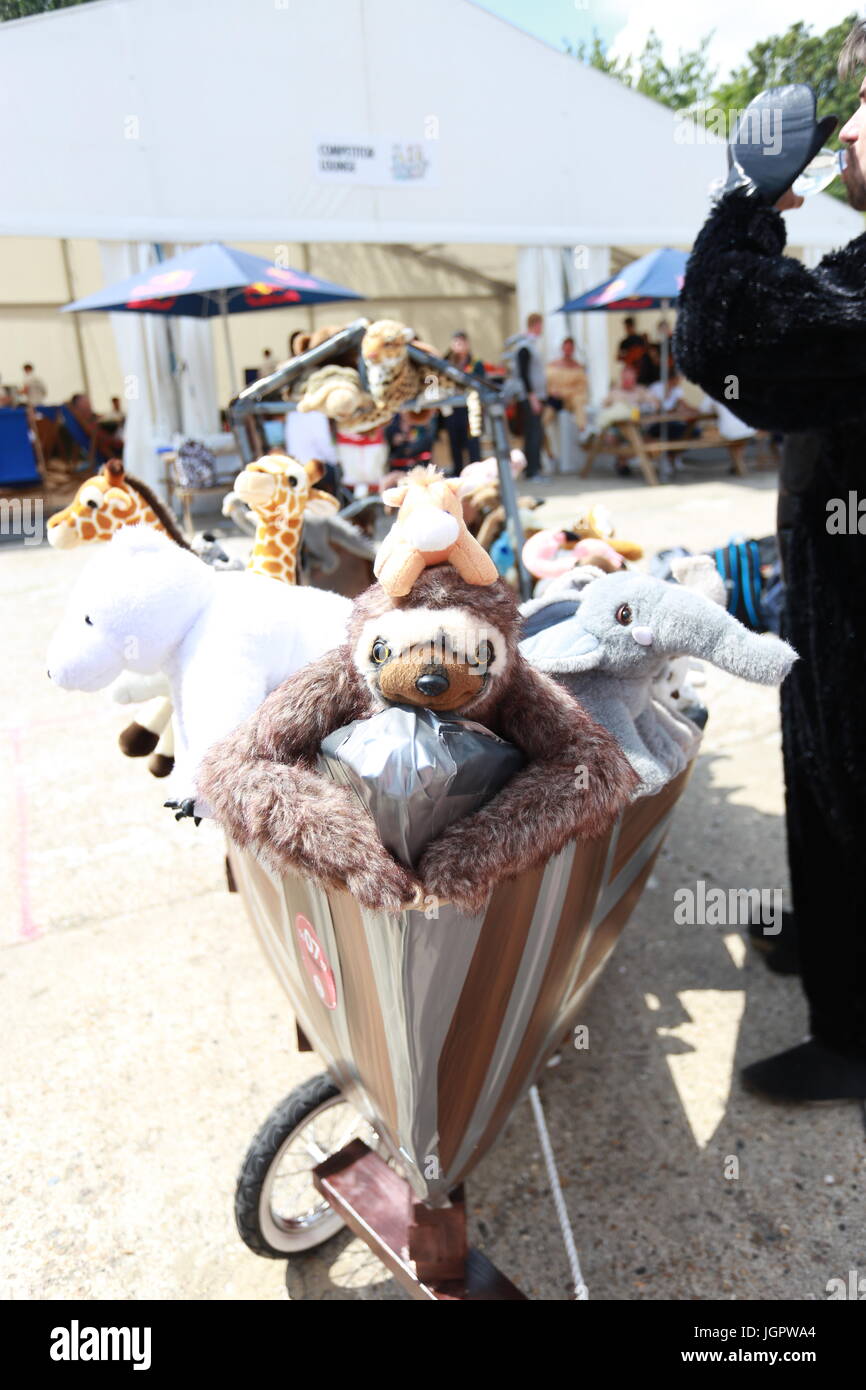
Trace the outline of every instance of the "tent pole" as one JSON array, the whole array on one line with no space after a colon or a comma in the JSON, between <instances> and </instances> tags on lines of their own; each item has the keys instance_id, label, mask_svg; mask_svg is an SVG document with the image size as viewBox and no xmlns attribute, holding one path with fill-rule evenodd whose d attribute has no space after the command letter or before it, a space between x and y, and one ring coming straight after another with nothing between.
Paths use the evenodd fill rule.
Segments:
<instances>
[{"instance_id":1,"label":"tent pole","mask_svg":"<svg viewBox=\"0 0 866 1390\"><path fill-rule=\"evenodd\" d=\"M666 318L663 318L661 362L662 402L662 410L665 410L665 402L668 393L669 367L669 341ZM667 423L663 422L661 428L661 438L664 443L668 437ZM661 304L663 315L665 315L670 305L670 300L662 299Z\"/></svg>"},{"instance_id":2,"label":"tent pole","mask_svg":"<svg viewBox=\"0 0 866 1390\"><path fill-rule=\"evenodd\" d=\"M83 388L89 399L91 398L91 386L84 347L82 329L78 313L73 313L71 317L73 321L73 328L75 336L77 353ZM60 239L60 245L67 292L70 302L76 298L74 291L68 240Z\"/></svg>"},{"instance_id":3,"label":"tent pole","mask_svg":"<svg viewBox=\"0 0 866 1390\"><path fill-rule=\"evenodd\" d=\"M305 274L310 274L310 244L305 242L301 244L301 268ZM311 302L307 307L307 323L308 331L312 333L315 327L313 306Z\"/></svg>"}]
</instances>

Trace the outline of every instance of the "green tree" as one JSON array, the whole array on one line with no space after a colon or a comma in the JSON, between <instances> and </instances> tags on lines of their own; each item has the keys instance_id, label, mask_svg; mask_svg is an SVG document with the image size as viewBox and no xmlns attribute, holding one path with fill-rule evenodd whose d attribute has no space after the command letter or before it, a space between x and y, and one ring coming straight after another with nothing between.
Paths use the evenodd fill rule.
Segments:
<instances>
[{"instance_id":1,"label":"green tree","mask_svg":"<svg viewBox=\"0 0 866 1390\"><path fill-rule=\"evenodd\" d=\"M76 4L87 3L87 0L0 0L0 22L17 19L69 7Z\"/></svg>"},{"instance_id":2,"label":"green tree","mask_svg":"<svg viewBox=\"0 0 866 1390\"><path fill-rule=\"evenodd\" d=\"M611 55L598 34L594 32L591 42L583 41L573 45L564 40L564 50L580 61L677 110L692 107L708 99L716 73L709 68L705 53L712 33L708 34L696 49L688 51L680 50L675 61L670 65L663 60L661 40L654 30L650 30L643 50L636 60L631 56L619 60Z\"/></svg>"},{"instance_id":3,"label":"green tree","mask_svg":"<svg viewBox=\"0 0 866 1390\"><path fill-rule=\"evenodd\" d=\"M713 34L712 30L702 39L698 47L692 50L679 50L676 61L669 66L663 59L661 40L654 30L650 30L643 50L637 61L637 79L634 84L637 90L676 110L692 108L707 100L716 76L715 70L710 68L705 55Z\"/></svg>"},{"instance_id":4,"label":"green tree","mask_svg":"<svg viewBox=\"0 0 866 1390\"><path fill-rule=\"evenodd\" d=\"M632 85L630 74L630 59L618 60L610 55L597 32L593 31L592 42L583 41L573 44L567 40L563 40L564 51L579 61L606 74L617 78L627 85Z\"/></svg>"},{"instance_id":5,"label":"green tree","mask_svg":"<svg viewBox=\"0 0 866 1390\"><path fill-rule=\"evenodd\" d=\"M834 111L844 120L856 106L860 79L842 81L837 74L838 56L845 39L858 18L855 12L820 35L812 35L809 26L801 21L795 22L785 34L773 36L756 44L748 53L747 62L732 73L729 78L715 89L712 99L716 105L740 110L764 88L791 83L809 83L816 92L819 111Z\"/></svg>"}]
</instances>

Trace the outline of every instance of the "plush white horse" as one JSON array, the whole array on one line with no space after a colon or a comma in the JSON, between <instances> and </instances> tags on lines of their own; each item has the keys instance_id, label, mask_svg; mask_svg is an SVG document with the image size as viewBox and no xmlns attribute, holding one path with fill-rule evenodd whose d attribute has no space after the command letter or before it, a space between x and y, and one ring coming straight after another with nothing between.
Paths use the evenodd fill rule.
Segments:
<instances>
[{"instance_id":1,"label":"plush white horse","mask_svg":"<svg viewBox=\"0 0 866 1390\"><path fill-rule=\"evenodd\" d=\"M146 676L162 672L168 680L176 721L175 767L169 784L169 796L183 814L203 814L207 807L195 804L198 768L206 751L251 715L270 692L300 668L343 642L351 603L341 596L312 588L276 584L253 573L217 571L151 528L125 527L93 556L73 589L65 617L49 644L48 675L61 688L89 691L104 689L125 670Z\"/></svg>"}]
</instances>

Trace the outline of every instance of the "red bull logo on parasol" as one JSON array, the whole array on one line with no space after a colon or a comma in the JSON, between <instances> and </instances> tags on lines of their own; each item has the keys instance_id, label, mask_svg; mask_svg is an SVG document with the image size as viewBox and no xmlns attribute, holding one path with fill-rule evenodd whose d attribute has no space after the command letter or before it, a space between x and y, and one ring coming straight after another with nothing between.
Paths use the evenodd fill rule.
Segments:
<instances>
[{"instance_id":1,"label":"red bull logo on parasol","mask_svg":"<svg viewBox=\"0 0 866 1390\"><path fill-rule=\"evenodd\" d=\"M178 269L153 274L142 284L133 288L128 301L128 308L156 308L167 312L176 302L176 297L186 289L195 277L195 270Z\"/></svg>"},{"instance_id":2,"label":"red bull logo on parasol","mask_svg":"<svg viewBox=\"0 0 866 1390\"><path fill-rule=\"evenodd\" d=\"M251 307L259 307L265 304L295 304L300 302L301 298L300 292L296 289L272 285L264 281L250 283L244 290L244 301Z\"/></svg>"}]
</instances>

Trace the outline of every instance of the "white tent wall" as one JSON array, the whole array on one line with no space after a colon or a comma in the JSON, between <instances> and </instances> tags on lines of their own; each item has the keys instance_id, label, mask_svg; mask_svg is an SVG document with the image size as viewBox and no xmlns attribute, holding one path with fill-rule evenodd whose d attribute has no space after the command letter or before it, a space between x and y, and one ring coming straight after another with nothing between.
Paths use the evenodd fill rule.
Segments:
<instances>
[{"instance_id":1,"label":"white tent wall","mask_svg":"<svg viewBox=\"0 0 866 1390\"><path fill-rule=\"evenodd\" d=\"M62 241L56 238L20 238L0 238L0 380L20 385L22 364L30 360L47 386L51 403L69 398L75 392L87 391L100 409L108 410L111 396L120 393L121 383L111 326L106 315L62 316L58 309L77 296L99 288L104 282L97 242L93 241Z\"/></svg>"},{"instance_id":2,"label":"white tent wall","mask_svg":"<svg viewBox=\"0 0 866 1390\"><path fill-rule=\"evenodd\" d=\"M27 138L6 142L0 234L154 241L449 242L541 246L690 244L706 213L708 185L724 170L723 150L700 130L691 135L670 110L518 30L467 0L438 0L433 8L414 0L260 0L94 0L88 4L4 24L0 60L0 95L7 129L26 128ZM396 138L418 142L433 164L430 178L337 183L317 172L316 151L323 138L355 142ZM861 230L857 215L824 194L796 213L802 244L830 247ZM75 99L70 101L69 72L75 72Z\"/></svg>"}]
</instances>

